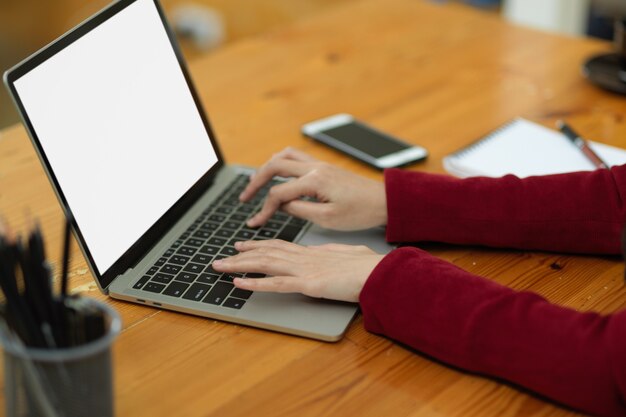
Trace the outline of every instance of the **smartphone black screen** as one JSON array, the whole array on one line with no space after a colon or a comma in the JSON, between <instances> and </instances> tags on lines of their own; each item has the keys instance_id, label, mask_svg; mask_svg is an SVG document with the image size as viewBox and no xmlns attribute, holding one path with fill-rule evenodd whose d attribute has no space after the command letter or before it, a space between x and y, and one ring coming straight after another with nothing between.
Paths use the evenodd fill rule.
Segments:
<instances>
[{"instance_id":1,"label":"smartphone black screen","mask_svg":"<svg viewBox=\"0 0 626 417\"><path fill-rule=\"evenodd\" d=\"M331 137L373 157L378 158L404 150L409 148L409 145L402 143L358 123L353 122L347 124L322 131L319 133Z\"/></svg>"}]
</instances>

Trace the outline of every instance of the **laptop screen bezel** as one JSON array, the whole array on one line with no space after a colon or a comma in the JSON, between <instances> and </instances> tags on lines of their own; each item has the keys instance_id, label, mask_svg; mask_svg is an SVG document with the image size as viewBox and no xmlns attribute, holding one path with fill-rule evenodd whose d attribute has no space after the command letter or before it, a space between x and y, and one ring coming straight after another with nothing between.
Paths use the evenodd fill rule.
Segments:
<instances>
[{"instance_id":1,"label":"laptop screen bezel","mask_svg":"<svg viewBox=\"0 0 626 417\"><path fill-rule=\"evenodd\" d=\"M73 230L89 266L101 290L106 293L108 287L115 278L134 266L182 216L214 182L215 177L224 164L222 155L196 90L173 32L169 26L162 8L157 0L150 0L157 10L177 60L216 155L218 161L204 173L198 181L168 210L129 248L105 271L100 271L95 262L78 224L71 215ZM15 87L15 82L20 78L119 13L138 0L120 0L88 19L4 73L4 82L16 106L37 153L52 184L60 204L66 215L71 214L71 209L46 155L32 123Z\"/></svg>"}]
</instances>

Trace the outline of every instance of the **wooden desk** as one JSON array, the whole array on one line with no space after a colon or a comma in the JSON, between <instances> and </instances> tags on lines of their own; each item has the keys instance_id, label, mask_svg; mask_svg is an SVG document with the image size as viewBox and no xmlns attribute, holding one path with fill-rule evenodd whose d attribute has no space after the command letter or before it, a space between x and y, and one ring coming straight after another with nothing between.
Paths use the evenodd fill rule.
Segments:
<instances>
[{"instance_id":1,"label":"wooden desk","mask_svg":"<svg viewBox=\"0 0 626 417\"><path fill-rule=\"evenodd\" d=\"M520 115L552 126L556 118L567 117L581 132L599 141L626 147L625 99L597 90L582 79L578 66L589 54L609 48L606 43L548 35L511 26L492 16L453 5L440 6L417 0L369 0L346 6L270 34L235 44L190 66L228 161L255 166L285 146L291 145L370 177L381 175L301 137L298 129L304 122L337 112L350 112L376 126L427 147L431 153L429 161L410 169L442 172L441 158L512 118ZM120 416L408 416L561 416L575 414L499 382L454 370L407 350L386 339L367 333L358 318L342 341L329 344L108 300L123 316L124 330L114 348L117 410ZM623 265L618 259L433 245L425 248L467 270L484 275L513 288L536 291L557 304L608 313L626 306L626 294L622 282ZM61 212L23 129L18 126L0 133L0 209L17 228L22 228L26 209L42 220L52 259L59 259ZM75 256L72 265L73 280L79 290L101 299L81 257Z\"/></svg>"}]
</instances>

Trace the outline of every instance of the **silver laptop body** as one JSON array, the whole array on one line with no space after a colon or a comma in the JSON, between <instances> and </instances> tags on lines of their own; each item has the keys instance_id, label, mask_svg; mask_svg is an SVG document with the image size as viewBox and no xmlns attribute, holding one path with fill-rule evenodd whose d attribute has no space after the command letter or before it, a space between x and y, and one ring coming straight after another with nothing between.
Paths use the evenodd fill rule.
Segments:
<instances>
[{"instance_id":1,"label":"silver laptop body","mask_svg":"<svg viewBox=\"0 0 626 417\"><path fill-rule=\"evenodd\" d=\"M168 287L178 280L177 272L165 283L153 283L155 275L185 246L216 207L215 202L240 176L252 173L249 168L226 165L187 71L183 59L157 0L122 0L111 5L5 73L4 80L63 208L73 219L74 232L100 289L114 298L196 315L327 341L339 341L358 309L354 304L314 299L297 294L252 293L232 292L225 283L218 286L231 292L219 297L220 305L192 297L192 288L210 291L223 281L199 285L194 280L176 284L177 292ZM346 233L329 231L309 224L299 224L302 229L293 240L305 245L328 243L365 244L381 254L393 248L385 243L383 229ZM280 238L291 220L276 224L276 237ZM213 220L229 221L231 214L214 214ZM195 279L200 273L188 273L183 278ZM153 289L167 288L154 292L144 290L150 282ZM204 297L207 293L198 290L196 295Z\"/></svg>"}]
</instances>

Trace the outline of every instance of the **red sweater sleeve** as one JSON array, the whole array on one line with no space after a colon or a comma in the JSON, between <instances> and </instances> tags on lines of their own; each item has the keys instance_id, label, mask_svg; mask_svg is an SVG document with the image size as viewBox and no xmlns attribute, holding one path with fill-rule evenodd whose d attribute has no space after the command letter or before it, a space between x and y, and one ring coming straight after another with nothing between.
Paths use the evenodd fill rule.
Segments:
<instances>
[{"instance_id":1,"label":"red sweater sleeve","mask_svg":"<svg viewBox=\"0 0 626 417\"><path fill-rule=\"evenodd\" d=\"M500 178L479 177L466 179L459 179L448 176L388 169L385 173L388 210L387 240L394 242L434 241L461 244L478 244L488 246L584 253L621 254L620 236L625 216L624 201L626 197L626 165L609 169L520 179L511 175Z\"/></svg>"},{"instance_id":2,"label":"red sweater sleeve","mask_svg":"<svg viewBox=\"0 0 626 417\"><path fill-rule=\"evenodd\" d=\"M415 248L400 248L388 254L372 273L361 292L360 301L366 329L389 337L453 365L475 372L505 379L572 407L602 416L613 417L626 415L626 311L607 316L590 313L583 313L553 305L538 295L527 292L517 292L483 278L471 274Z\"/></svg>"},{"instance_id":3,"label":"red sweater sleeve","mask_svg":"<svg viewBox=\"0 0 626 417\"><path fill-rule=\"evenodd\" d=\"M370 331L385 335L451 364L476 372L506 379L567 405L603 416L626 416L626 311L607 316L580 312L553 305L538 295L526 292L517 292L485 279L471 274L415 248L401 248L390 253L373 271L361 293L360 300L366 327ZM620 253L620 235L624 220L623 198L626 192L626 166L607 170L521 179L511 176L498 179L478 178L461 180L439 175L390 170L385 173L388 207L388 240L409 242L430 241L587 253Z\"/></svg>"}]
</instances>

